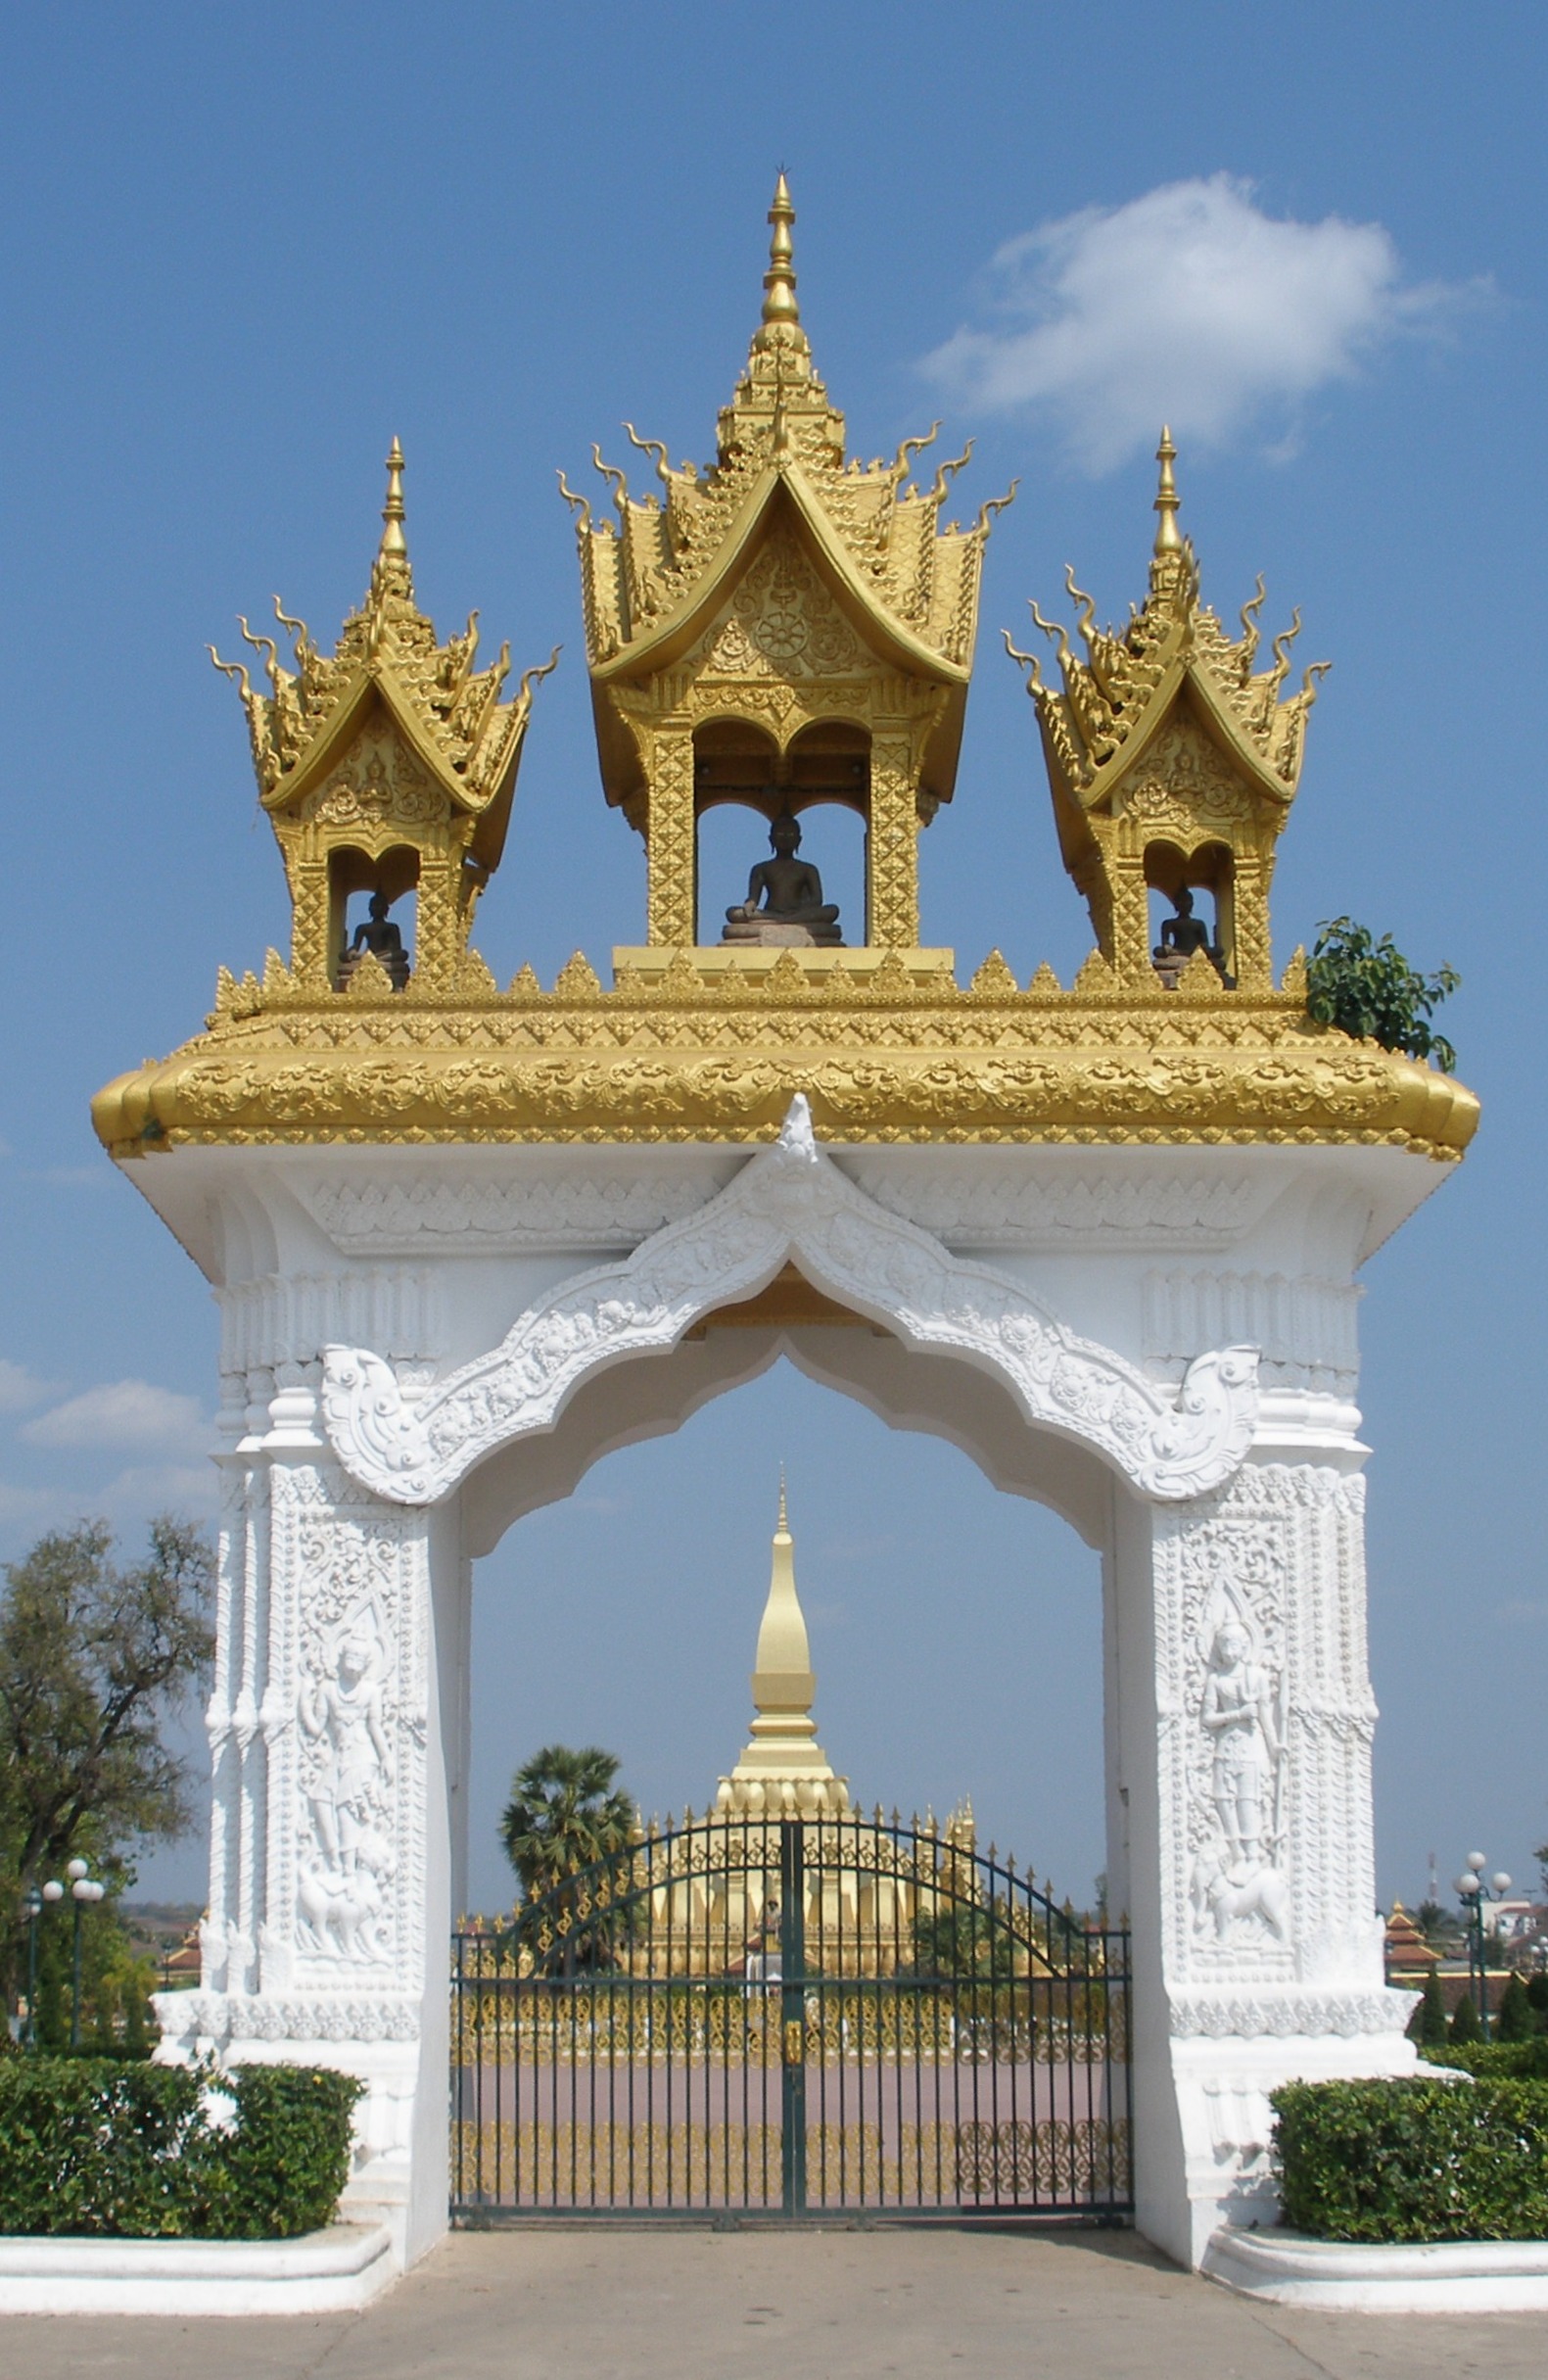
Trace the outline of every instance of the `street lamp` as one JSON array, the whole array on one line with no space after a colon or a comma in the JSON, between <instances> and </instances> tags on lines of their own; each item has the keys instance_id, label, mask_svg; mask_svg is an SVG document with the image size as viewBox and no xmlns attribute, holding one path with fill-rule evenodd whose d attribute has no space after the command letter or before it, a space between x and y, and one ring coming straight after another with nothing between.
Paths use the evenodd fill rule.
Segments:
<instances>
[{"instance_id":1,"label":"street lamp","mask_svg":"<svg viewBox=\"0 0 1548 2380\"><path fill-rule=\"evenodd\" d=\"M1487 2040L1489 2028L1485 1956L1484 1908L1489 1901L1499 1902L1511 1888L1512 1878L1501 1870L1485 1880L1486 1856L1480 1852L1469 1853L1464 1873L1456 1880L1456 1888L1463 1902L1469 1944L1470 1975L1481 2035Z\"/></svg>"},{"instance_id":2,"label":"street lamp","mask_svg":"<svg viewBox=\"0 0 1548 2380\"><path fill-rule=\"evenodd\" d=\"M83 1906L100 1902L105 1894L105 1884L89 1877L89 1862L78 1857L69 1862L66 1872L74 1905L70 2044L72 2050L79 2048L80 2032L81 1961L81 1915Z\"/></svg>"},{"instance_id":3,"label":"street lamp","mask_svg":"<svg viewBox=\"0 0 1548 2380\"><path fill-rule=\"evenodd\" d=\"M23 1906L27 1923L28 1948L28 1973L25 2026L23 2038L25 2047L31 2049L35 2044L35 2022L37 1979L37 1927L44 1905L43 1893L35 1882L29 1884L23 1898Z\"/></svg>"},{"instance_id":4,"label":"street lamp","mask_svg":"<svg viewBox=\"0 0 1548 2380\"><path fill-rule=\"evenodd\" d=\"M58 1880L49 1880L39 1887L35 1883L29 1886L23 1900L23 1906L28 1922L28 1991L25 2041L29 2049L36 2048L36 2021L38 1922L45 1905L57 1905L65 1897L66 1885ZM70 1872L72 1876L77 1864L84 1876L86 1862L73 1863Z\"/></svg>"}]
</instances>

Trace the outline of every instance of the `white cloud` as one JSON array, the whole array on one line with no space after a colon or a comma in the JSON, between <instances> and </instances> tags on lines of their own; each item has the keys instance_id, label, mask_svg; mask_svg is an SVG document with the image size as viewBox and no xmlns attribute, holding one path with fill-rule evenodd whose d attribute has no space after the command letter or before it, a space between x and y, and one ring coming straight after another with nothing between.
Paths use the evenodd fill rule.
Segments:
<instances>
[{"instance_id":1,"label":"white cloud","mask_svg":"<svg viewBox=\"0 0 1548 2380\"><path fill-rule=\"evenodd\" d=\"M62 1384L44 1381L22 1365L0 1357L0 1411L13 1411L24 1409L59 1394Z\"/></svg>"},{"instance_id":2,"label":"white cloud","mask_svg":"<svg viewBox=\"0 0 1548 2380\"><path fill-rule=\"evenodd\" d=\"M203 1446L207 1427L197 1399L131 1378L90 1389L27 1422L20 1434L31 1444L50 1449L129 1448L193 1451Z\"/></svg>"},{"instance_id":3,"label":"white cloud","mask_svg":"<svg viewBox=\"0 0 1548 2380\"><path fill-rule=\"evenodd\" d=\"M1311 223L1272 217L1256 207L1252 183L1221 173L1166 184L1121 207L1089 209L1046 222L1005 245L993 260L989 283L995 327L962 329L924 361L927 374L985 411L1031 411L1050 419L1082 468L1101 474L1154 444L1161 421L1195 446L1218 446L1253 429L1283 440L1301 403L1318 388L1354 377L1364 362L1401 329L1438 329L1466 304L1487 294L1487 285L1404 284L1397 249L1384 227L1330 215Z\"/></svg>"},{"instance_id":4,"label":"white cloud","mask_svg":"<svg viewBox=\"0 0 1548 2380\"><path fill-rule=\"evenodd\" d=\"M126 1535L153 1514L169 1511L200 1515L213 1510L218 1500L218 1475L212 1462L187 1464L169 1463L129 1467L118 1474L94 1500L115 1527Z\"/></svg>"}]
</instances>

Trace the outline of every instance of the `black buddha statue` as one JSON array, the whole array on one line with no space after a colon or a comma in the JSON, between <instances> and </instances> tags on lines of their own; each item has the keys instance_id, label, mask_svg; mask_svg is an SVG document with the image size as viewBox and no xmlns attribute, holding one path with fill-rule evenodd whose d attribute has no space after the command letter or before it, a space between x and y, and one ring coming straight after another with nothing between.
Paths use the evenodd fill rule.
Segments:
<instances>
[{"instance_id":1,"label":"black buddha statue","mask_svg":"<svg viewBox=\"0 0 1548 2380\"><path fill-rule=\"evenodd\" d=\"M823 902L821 875L814 865L797 857L802 836L798 820L786 810L773 819L769 832L774 856L751 869L746 903L728 908L722 939L724 944L745 946L842 947L838 906Z\"/></svg>"}]
</instances>

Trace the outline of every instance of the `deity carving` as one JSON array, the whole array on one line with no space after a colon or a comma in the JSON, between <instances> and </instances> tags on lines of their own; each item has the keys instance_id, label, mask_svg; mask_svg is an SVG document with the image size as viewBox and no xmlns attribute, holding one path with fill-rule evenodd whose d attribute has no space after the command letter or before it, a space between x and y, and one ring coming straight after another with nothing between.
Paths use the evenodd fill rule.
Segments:
<instances>
[{"instance_id":1,"label":"deity carving","mask_svg":"<svg viewBox=\"0 0 1548 2380\"><path fill-rule=\"evenodd\" d=\"M821 875L814 865L797 857L802 836L798 819L783 811L772 821L769 832L774 858L757 864L751 871L746 903L728 908L722 939L727 944L774 946L842 946L837 905L823 903Z\"/></svg>"},{"instance_id":2,"label":"deity carving","mask_svg":"<svg viewBox=\"0 0 1548 2380\"><path fill-rule=\"evenodd\" d=\"M1249 1629L1240 1617L1228 1616L1214 1629L1197 1715L1208 1757L1208 1801L1213 1824L1196 1852L1189 1884L1196 1932L1225 1942L1240 1935L1243 1927L1261 1926L1276 1942L1289 1939L1289 1890L1279 1865L1283 1846L1282 1781L1285 1749L1280 1708L1281 1681L1276 1667L1255 1653Z\"/></svg>"},{"instance_id":3,"label":"deity carving","mask_svg":"<svg viewBox=\"0 0 1548 2380\"><path fill-rule=\"evenodd\" d=\"M356 1623L338 1642L330 1671L302 1690L297 1710L302 1729L313 1747L305 1784L315 1845L304 1863L298 1886L300 1932L305 1948L371 1961L391 1956L390 1932L384 1888L397 1864L387 1816L387 1796L396 1779L396 1765L385 1714L383 1680L388 1660L378 1636Z\"/></svg>"}]
</instances>

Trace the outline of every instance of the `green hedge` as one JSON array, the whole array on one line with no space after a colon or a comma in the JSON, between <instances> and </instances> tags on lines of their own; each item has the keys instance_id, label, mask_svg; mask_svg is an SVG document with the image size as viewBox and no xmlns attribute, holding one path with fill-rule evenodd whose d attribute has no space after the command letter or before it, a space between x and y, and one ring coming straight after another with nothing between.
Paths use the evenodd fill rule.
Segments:
<instances>
[{"instance_id":1,"label":"green hedge","mask_svg":"<svg viewBox=\"0 0 1548 2380\"><path fill-rule=\"evenodd\" d=\"M1548 2079L1548 2035L1522 2041L1497 2041L1461 2044L1420 2045L1420 2055L1429 2064L1465 2071L1478 2079Z\"/></svg>"},{"instance_id":2,"label":"green hedge","mask_svg":"<svg viewBox=\"0 0 1548 2380\"><path fill-rule=\"evenodd\" d=\"M0 2233L241 2239L287 2237L316 2229L331 2219L349 2171L352 2109L362 2087L354 2077L329 2070L246 2066L228 2074L110 2060L36 2056L0 2061ZM211 2089L229 2104L208 2105Z\"/></svg>"},{"instance_id":3,"label":"green hedge","mask_svg":"<svg viewBox=\"0 0 1548 2380\"><path fill-rule=\"evenodd\" d=\"M1449 2083L1437 2078L1287 2084L1271 2095L1278 2121L1275 2147L1285 2219L1296 2229L1330 2239L1377 2242L1548 2238L1548 2084L1530 2079Z\"/></svg>"}]
</instances>

